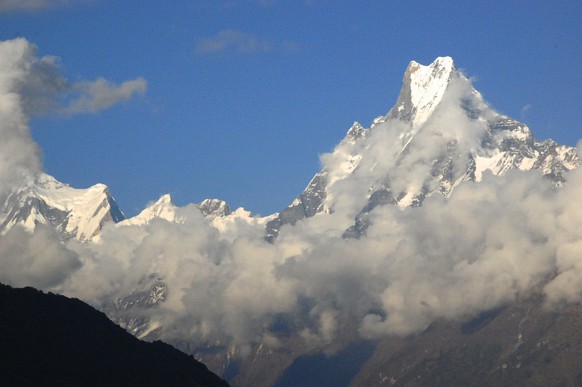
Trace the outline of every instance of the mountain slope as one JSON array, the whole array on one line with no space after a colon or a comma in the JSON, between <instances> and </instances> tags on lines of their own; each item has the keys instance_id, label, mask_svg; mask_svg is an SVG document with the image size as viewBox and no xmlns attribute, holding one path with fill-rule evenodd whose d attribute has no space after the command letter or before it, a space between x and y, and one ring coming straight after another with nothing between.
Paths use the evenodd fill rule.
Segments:
<instances>
[{"instance_id":1,"label":"mountain slope","mask_svg":"<svg viewBox=\"0 0 582 387\"><path fill-rule=\"evenodd\" d=\"M147 343L138 340L110 321L104 315L78 300L52 294L44 294L31 288L16 289L0 284L0 340L2 347L0 354L0 385L120 385L228 386L225 382L209 371L203 364L162 342Z\"/></svg>"},{"instance_id":2,"label":"mountain slope","mask_svg":"<svg viewBox=\"0 0 582 387\"><path fill-rule=\"evenodd\" d=\"M578 359L582 354L582 337L578 334L582 328L582 308L578 305L567 307L558 312L544 308L542 296L533 295L507 306L479 314L471 320L460 323L439 321L432 324L422 333L406 338L392 338L381 340L372 355L349 385L354 386L388 385L394 386L577 386L582 384L582 367Z\"/></svg>"}]
</instances>

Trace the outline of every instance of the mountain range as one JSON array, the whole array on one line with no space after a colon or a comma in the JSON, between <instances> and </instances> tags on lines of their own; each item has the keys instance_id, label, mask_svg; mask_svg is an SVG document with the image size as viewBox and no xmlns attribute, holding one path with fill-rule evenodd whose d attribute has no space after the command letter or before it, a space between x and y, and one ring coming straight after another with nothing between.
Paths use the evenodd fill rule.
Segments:
<instances>
[{"instance_id":1,"label":"mountain range","mask_svg":"<svg viewBox=\"0 0 582 387\"><path fill-rule=\"evenodd\" d=\"M567 181L567 174L582 164L574 147L535 138L526 124L494 111L449 57L440 57L427 66L411 61L404 74L402 90L393 108L374 120L368 129L356 121L333 151L321 157L322 168L288 207L268 216L256 216L241 208L232 211L224 201L212 198L186 207L177 207L166 194L132 218L126 219L106 186L98 184L86 189L75 189L42 173L9 193L0 210L0 231L4 233L19 224L31 232L40 225L52 226L63 242L77 240L86 243L99 243L104 227L117 230L159 222L184 223L192 216L201 219L225 240L235 241L241 229L252 230L271 244L288 237L289 231L298 229L315 238L363 239L381 219L379 210L388 206L404 211L422 207L427 200L451 200L459 187L514 173L533 171L547 180L558 191ZM578 338L566 339L565 335L574 335L579 325L574 319L581 312L575 306L560 314L546 310L535 294L526 295L461 321L435 321L412 336L365 340L359 334L358 323L347 318L340 326L335 339L322 345L307 344L283 316L272 332L278 335L279 346L269 348L257 341L246 349L212 341L200 347L184 336L174 343L184 351L194 354L234 385L347 385L350 381L355 385L519 385L527 381L527 385L574 385L582 380L582 369L572 364L572 357L579 354ZM152 308L162 308L173 288L167 279L152 270L149 277L140 279L139 286L100 306L110 318L136 336L150 340L161 338L168 327L150 317ZM526 342L522 338L526 329L536 338Z\"/></svg>"},{"instance_id":2,"label":"mountain range","mask_svg":"<svg viewBox=\"0 0 582 387\"><path fill-rule=\"evenodd\" d=\"M451 57L440 57L427 67L412 61L404 73L402 89L394 107L385 115L375 119L369 129L356 122L328 157L329 164L314 176L300 195L286 208L279 212L262 218L266 225L267 238L275 237L281 227L315 215L338 211L342 205L342 197L334 192L349 181L357 181L361 189L358 207L349 209L355 214L345 232L345 236L358 236L364 232L367 224L366 215L377 206L392 204L399 207L420 206L425 198L436 192L446 197L450 196L456 186L463 181L480 181L484 173L500 175L512 170L536 170L558 185L564 181L564 173L581 165L574 147L557 144L551 140L536 140L526 125L496 112L486 104L479 92L473 88L469 79L456 69ZM180 223L169 194L164 195L133 218L127 219L104 184L97 184L86 189L75 189L42 172L22 187L12 191L2 205L0 213L0 229L4 232L18 223L31 231L37 224L48 224L55 228L63 240L74 239L89 241L96 237L105 223L144 224L155 218ZM226 202L216 199L207 199L196 205L201 213L210 220L227 217L250 218L254 216L240 209L233 212ZM452 128L447 122L460 117L463 122ZM381 158L376 154L381 145Z\"/></svg>"}]
</instances>

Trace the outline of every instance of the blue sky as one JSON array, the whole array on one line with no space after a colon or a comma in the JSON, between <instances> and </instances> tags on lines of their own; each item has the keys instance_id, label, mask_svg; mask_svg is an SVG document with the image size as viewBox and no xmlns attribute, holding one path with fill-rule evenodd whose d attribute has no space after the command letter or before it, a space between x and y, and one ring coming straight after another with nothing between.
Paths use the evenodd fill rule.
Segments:
<instances>
[{"instance_id":1,"label":"blue sky","mask_svg":"<svg viewBox=\"0 0 582 387\"><path fill-rule=\"evenodd\" d=\"M368 127L374 117L385 114L396 101L405 68L412 59L427 65L438 56L451 55L494 108L528 124L538 139L552 138L561 143L575 146L582 133L582 1L495 1L485 2L355 1L213 0L173 1L101 0L0 0L0 40L24 37L38 46L38 56L58 55L63 75L73 82L103 77L116 84L142 76L147 82L147 93L97 113L66 115L52 113L31 119L32 134L43 150L45 171L79 189L100 182L108 185L125 213L132 216L164 193L170 193L179 206L211 197L224 199L234 208L241 206L265 215L282 209L298 195L320 167L318 157L338 143L355 120Z\"/></svg>"}]
</instances>

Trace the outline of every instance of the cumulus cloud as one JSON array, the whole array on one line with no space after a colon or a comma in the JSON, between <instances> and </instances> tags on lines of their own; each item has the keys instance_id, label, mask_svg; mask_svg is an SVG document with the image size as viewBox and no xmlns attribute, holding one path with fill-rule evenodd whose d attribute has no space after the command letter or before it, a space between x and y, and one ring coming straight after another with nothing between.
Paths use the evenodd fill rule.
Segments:
<instances>
[{"instance_id":1,"label":"cumulus cloud","mask_svg":"<svg viewBox=\"0 0 582 387\"><path fill-rule=\"evenodd\" d=\"M4 235L0 236L0 282L18 287L31 286L42 289L49 289L62 283L81 266L81 262L75 253L68 249L60 242L54 230L47 227L38 227L32 235L20 227L14 227Z\"/></svg>"},{"instance_id":2,"label":"cumulus cloud","mask_svg":"<svg viewBox=\"0 0 582 387\"><path fill-rule=\"evenodd\" d=\"M36 60L34 47L23 39L17 39L12 41L0 42L0 180L0 198L6 198L2 195L11 187L23 184L28 178L41 170L41 166L38 148L31 138L28 125L28 114L35 106L45 103L37 102L43 99L32 85L43 85L43 76L34 76L37 69L45 70L50 59L41 63ZM58 80L49 87L58 87Z\"/></svg>"}]
</instances>

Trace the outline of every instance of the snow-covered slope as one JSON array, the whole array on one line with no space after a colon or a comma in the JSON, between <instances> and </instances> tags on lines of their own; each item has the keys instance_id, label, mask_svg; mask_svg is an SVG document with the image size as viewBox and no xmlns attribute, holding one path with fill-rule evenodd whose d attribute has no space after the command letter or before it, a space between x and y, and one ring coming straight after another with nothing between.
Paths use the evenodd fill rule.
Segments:
<instances>
[{"instance_id":1,"label":"snow-covered slope","mask_svg":"<svg viewBox=\"0 0 582 387\"><path fill-rule=\"evenodd\" d=\"M125 218L106 186L102 184L97 184L86 189L76 189L58 181L51 176L43 173L33 178L24 186L11 192L0 209L0 231L5 232L15 225L19 224L32 231L39 224L49 225L55 228L64 241L73 238L83 241L89 240L99 233L104 223L121 221Z\"/></svg>"},{"instance_id":2,"label":"snow-covered slope","mask_svg":"<svg viewBox=\"0 0 582 387\"><path fill-rule=\"evenodd\" d=\"M154 219L162 219L170 222L181 223L183 220L176 212L177 207L173 203L170 194L164 194L155 202L149 205L137 215L133 217L124 220L118 224L119 226L136 225L143 225L148 223Z\"/></svg>"},{"instance_id":3,"label":"snow-covered slope","mask_svg":"<svg viewBox=\"0 0 582 387\"><path fill-rule=\"evenodd\" d=\"M331 153L322 156L323 170L317 173L302 193L267 226L267 237L273 239L283 225L319 214L340 212L355 222L348 228L345 235L358 237L367 227L366 215L377 206L391 203L402 208L421 205L425 198L436 192L448 197L459 183L466 180L479 181L486 172L499 175L511 170L536 170L559 185L564 180L563 173L581 165L574 148L560 145L551 140L539 141L534 138L526 125L496 112L485 103L480 93L474 89L469 79L455 68L453 60L449 57L440 57L427 67L412 61L404 73L402 89L394 107L385 115L375 119L369 129L356 122L349 130L346 136Z\"/></svg>"}]
</instances>

